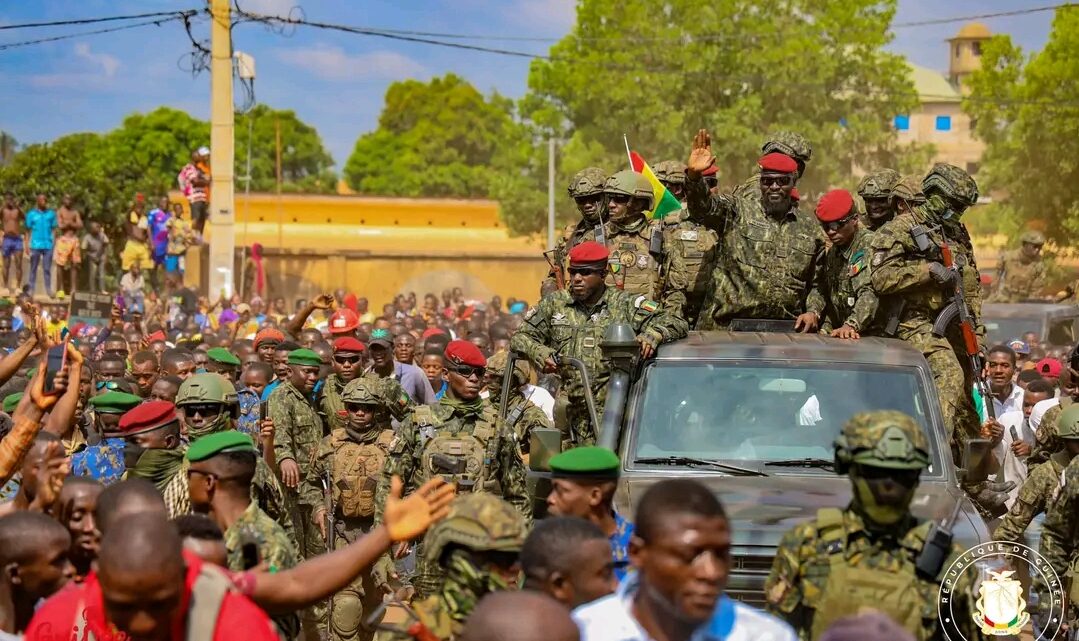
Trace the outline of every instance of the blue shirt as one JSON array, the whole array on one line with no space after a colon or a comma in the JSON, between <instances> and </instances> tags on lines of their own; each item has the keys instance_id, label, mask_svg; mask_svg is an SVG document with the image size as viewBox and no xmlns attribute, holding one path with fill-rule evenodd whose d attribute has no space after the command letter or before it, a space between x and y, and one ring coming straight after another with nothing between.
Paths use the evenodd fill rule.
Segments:
<instances>
[{"instance_id":1,"label":"blue shirt","mask_svg":"<svg viewBox=\"0 0 1079 641\"><path fill-rule=\"evenodd\" d=\"M247 434L252 437L256 444L261 443L260 438L259 415L259 407L261 400L258 394L249 388L245 387L237 391L239 408L239 415L237 421L237 429L242 432Z\"/></svg>"},{"instance_id":2,"label":"blue shirt","mask_svg":"<svg viewBox=\"0 0 1079 641\"><path fill-rule=\"evenodd\" d=\"M123 438L105 438L97 445L89 446L85 449L72 455L71 460L71 474L77 476L88 476L98 480L106 485L119 481L125 470L123 451L125 442Z\"/></svg>"},{"instance_id":3,"label":"blue shirt","mask_svg":"<svg viewBox=\"0 0 1079 641\"><path fill-rule=\"evenodd\" d=\"M53 231L58 225L56 213L53 209L40 210L35 207L27 212L26 219L26 225L30 232L30 250L49 250L53 248L54 240Z\"/></svg>"},{"instance_id":4,"label":"blue shirt","mask_svg":"<svg viewBox=\"0 0 1079 641\"><path fill-rule=\"evenodd\" d=\"M261 397L261 401L267 401L269 397L273 390L277 388L281 383L280 379L275 378L274 380L265 387Z\"/></svg>"},{"instance_id":5,"label":"blue shirt","mask_svg":"<svg viewBox=\"0 0 1079 641\"><path fill-rule=\"evenodd\" d=\"M619 582L623 581L630 570L629 546L630 540L634 532L634 525L616 512L614 514L616 526L615 532L609 537L614 565L614 573Z\"/></svg>"},{"instance_id":6,"label":"blue shirt","mask_svg":"<svg viewBox=\"0 0 1079 641\"><path fill-rule=\"evenodd\" d=\"M436 391L434 397L436 401L440 401L445 394L448 388L448 384L447 381L443 380L440 389Z\"/></svg>"}]
</instances>

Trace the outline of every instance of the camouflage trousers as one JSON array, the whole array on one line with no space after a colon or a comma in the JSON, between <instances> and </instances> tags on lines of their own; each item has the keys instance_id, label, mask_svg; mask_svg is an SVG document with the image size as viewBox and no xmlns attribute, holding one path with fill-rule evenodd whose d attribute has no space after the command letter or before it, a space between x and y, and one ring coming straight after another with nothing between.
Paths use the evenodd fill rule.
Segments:
<instances>
[{"instance_id":1,"label":"camouflage trousers","mask_svg":"<svg viewBox=\"0 0 1079 641\"><path fill-rule=\"evenodd\" d=\"M966 383L966 376L952 346L946 338L933 336L931 320L911 318L899 324L896 337L909 343L921 352L930 366L941 405L943 421L948 430L954 460L958 461L964 445L968 438L977 435L980 428L977 424L976 415L972 426L969 418L973 410L970 392L971 387Z\"/></svg>"},{"instance_id":2,"label":"camouflage trousers","mask_svg":"<svg viewBox=\"0 0 1079 641\"><path fill-rule=\"evenodd\" d=\"M373 630L367 630L364 626L364 619L375 611L381 603L381 592L374 584L370 572L364 572L351 583L333 596L332 614L329 618L332 641L370 641L374 635ZM366 519L368 527L340 525L335 526L336 532L334 549L340 549L350 544L370 529L370 519Z\"/></svg>"},{"instance_id":3,"label":"camouflage trousers","mask_svg":"<svg viewBox=\"0 0 1079 641\"><path fill-rule=\"evenodd\" d=\"M319 530L312 521L312 510L310 506L299 503L296 491L285 487L285 495L286 507L291 517L292 523L299 549L300 556L305 559L320 555L326 552L325 542ZM303 610L301 615L303 634L303 638L309 640L319 639L326 625L326 605L322 603Z\"/></svg>"},{"instance_id":4,"label":"camouflage trousers","mask_svg":"<svg viewBox=\"0 0 1079 641\"><path fill-rule=\"evenodd\" d=\"M567 425L563 436L565 446L572 447L595 444L599 429L599 425L593 425L583 391L578 391L578 394L570 394L567 399L566 411ZM596 415L598 420L602 422L606 393L606 389L604 386L595 396Z\"/></svg>"}]
</instances>

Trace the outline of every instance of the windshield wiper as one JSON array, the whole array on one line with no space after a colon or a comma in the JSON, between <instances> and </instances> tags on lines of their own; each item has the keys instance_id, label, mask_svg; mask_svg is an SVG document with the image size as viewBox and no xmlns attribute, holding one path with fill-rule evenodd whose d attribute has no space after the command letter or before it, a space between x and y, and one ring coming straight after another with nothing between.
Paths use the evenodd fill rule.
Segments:
<instances>
[{"instance_id":1,"label":"windshield wiper","mask_svg":"<svg viewBox=\"0 0 1079 641\"><path fill-rule=\"evenodd\" d=\"M834 460L819 458L802 458L800 459L792 459L768 461L763 464L766 466L777 466L796 467L817 468L834 470Z\"/></svg>"},{"instance_id":2,"label":"windshield wiper","mask_svg":"<svg viewBox=\"0 0 1079 641\"><path fill-rule=\"evenodd\" d=\"M769 476L765 472L749 468L745 468L726 464L721 462L699 458L680 456L669 456L665 457L648 457L635 459L633 463L666 465L705 466L724 471L737 476Z\"/></svg>"}]
</instances>

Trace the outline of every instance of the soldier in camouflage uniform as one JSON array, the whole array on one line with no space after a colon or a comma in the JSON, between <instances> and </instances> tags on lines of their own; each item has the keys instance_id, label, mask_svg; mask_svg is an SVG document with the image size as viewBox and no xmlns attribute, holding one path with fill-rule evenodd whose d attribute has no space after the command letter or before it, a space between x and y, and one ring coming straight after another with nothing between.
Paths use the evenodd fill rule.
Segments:
<instances>
[{"instance_id":1,"label":"soldier in camouflage uniform","mask_svg":"<svg viewBox=\"0 0 1079 641\"><path fill-rule=\"evenodd\" d=\"M617 288L607 287L604 281L609 253L601 244L592 242L579 245L570 253L571 282L569 289L554 292L525 314L525 320L511 339L511 349L527 356L533 365L547 372L558 372L564 380L563 390L568 399L567 416L569 432L564 438L570 446L594 443L598 426L592 425L586 405L584 385L577 370L568 364L567 359L578 358L587 366L598 417L602 415L609 372L603 360L600 344L607 327L613 323L629 323L636 333L643 359L649 357L659 344L685 337L688 328L685 321L644 296L633 296Z\"/></svg>"},{"instance_id":2,"label":"soldier in camouflage uniform","mask_svg":"<svg viewBox=\"0 0 1079 641\"><path fill-rule=\"evenodd\" d=\"M1034 465L1019 491L1018 495L1009 512L993 533L993 539L999 541L1022 542L1024 534L1031 521L1039 514L1045 511L1057 497L1063 472L1079 451L1079 405L1072 404L1054 418L1057 428L1057 436L1062 442L1062 449L1050 455L1046 462Z\"/></svg>"},{"instance_id":3,"label":"soldier in camouflage uniform","mask_svg":"<svg viewBox=\"0 0 1079 641\"><path fill-rule=\"evenodd\" d=\"M319 407L325 422L331 431L343 428L347 420L342 393L346 385L362 374L362 354L365 349L364 344L354 337L343 337L335 340L333 344L333 366L334 372L325 379L320 391Z\"/></svg>"},{"instance_id":4,"label":"soldier in camouflage uniform","mask_svg":"<svg viewBox=\"0 0 1079 641\"><path fill-rule=\"evenodd\" d=\"M761 147L761 154L778 153L794 158L798 166L797 177L799 180L804 174L806 167L811 160L813 150L811 144L801 135L795 132L787 131L777 131L767 137ZM736 198L745 197L753 199L760 198L760 167L756 164L752 167L751 176L733 190L732 197ZM792 190L792 197L797 200L796 190Z\"/></svg>"},{"instance_id":5,"label":"soldier in camouflage uniform","mask_svg":"<svg viewBox=\"0 0 1079 641\"><path fill-rule=\"evenodd\" d=\"M1079 624L1079 608L1079 557L1076 553L1079 536L1079 457L1073 456L1059 477L1059 482L1049 503L1041 534L1039 553L1053 569L1064 584L1069 611L1065 613L1066 622L1073 628ZM1066 449L1068 453L1079 452L1079 413L1073 405L1061 418L1060 432L1068 434ZM1046 586L1039 576L1034 583L1042 593L1042 602L1047 603L1051 600L1046 591ZM1069 419L1067 425L1062 424L1065 416Z\"/></svg>"},{"instance_id":6,"label":"soldier in camouflage uniform","mask_svg":"<svg viewBox=\"0 0 1079 641\"><path fill-rule=\"evenodd\" d=\"M937 615L938 593L951 561L963 551L953 543L951 554L933 576L926 578L914 567L934 523L917 521L909 510L922 470L929 466L928 441L917 421L900 412L885 410L856 414L845 426L835 445L837 473L850 475L854 496L846 509L820 508L815 520L797 526L783 536L765 587L768 610L790 622L803 640L818 639L833 621L865 607L883 611L921 641L944 638Z\"/></svg>"},{"instance_id":7,"label":"soldier in camouflage uniform","mask_svg":"<svg viewBox=\"0 0 1079 641\"><path fill-rule=\"evenodd\" d=\"M646 177L630 170L623 170L607 178L604 189L608 204L609 220L607 227L609 234L607 245L611 253L610 269L606 279L607 285L660 302L671 313L683 316L686 299L687 278L680 251L671 251L675 243L673 236L667 232L662 221L649 222L645 214L653 207L654 193Z\"/></svg>"},{"instance_id":8,"label":"soldier in camouflage uniform","mask_svg":"<svg viewBox=\"0 0 1079 641\"><path fill-rule=\"evenodd\" d=\"M507 408L505 418L505 426L514 433L523 454L528 454L532 430L536 428L554 428L553 423L539 407L525 397L520 388L528 382L528 364L519 358L514 365L513 384L509 391ZM487 388L490 402L498 406L501 402L503 380L508 359L507 351L498 351L487 361Z\"/></svg>"},{"instance_id":9,"label":"soldier in camouflage uniform","mask_svg":"<svg viewBox=\"0 0 1079 641\"><path fill-rule=\"evenodd\" d=\"M526 521L531 521L532 508L526 485L526 473L516 436L498 420L498 408L480 396L487 361L477 347L468 341L454 339L445 350L445 376L448 383L447 391L437 406L416 405L402 424L390 448L390 459L377 486L375 519L379 523L394 474L402 478L405 496L437 474L457 484L458 492L491 493L504 499L520 511ZM417 574L414 585L419 595L427 596L435 592L440 576L436 559L427 559L423 549L417 549Z\"/></svg>"},{"instance_id":10,"label":"soldier in camouflage uniform","mask_svg":"<svg viewBox=\"0 0 1079 641\"><path fill-rule=\"evenodd\" d=\"M1015 303L1038 299L1046 283L1046 264L1041 255L1045 240L1044 235L1037 231L1028 231L1021 238L1021 248L1002 254L998 263L998 276L994 291L985 302L1004 303Z\"/></svg>"},{"instance_id":11,"label":"soldier in camouflage uniform","mask_svg":"<svg viewBox=\"0 0 1079 641\"><path fill-rule=\"evenodd\" d=\"M323 533L328 525L324 488L324 482L331 488L331 502L334 512L333 549L344 547L370 531L374 523L376 488L386 463L394 435L388 411L370 389L370 382L357 378L345 386L340 397L345 413L344 424L322 440L302 485L300 501L311 511L313 521ZM364 573L334 596L330 626L333 641L351 641L370 638L370 634L361 628L364 612L371 612L381 601L382 591L372 582L370 573Z\"/></svg>"},{"instance_id":12,"label":"soldier in camouflage uniform","mask_svg":"<svg viewBox=\"0 0 1079 641\"><path fill-rule=\"evenodd\" d=\"M516 588L518 580L517 559L527 533L528 524L518 510L504 501L488 494L465 494L455 499L446 518L432 526L424 538L424 546L444 576L427 597L414 604L404 616L405 621L401 624L380 626L376 641L410 641L416 637L410 627L418 622L438 640L451 641L458 638L468 617L479 600L488 593Z\"/></svg>"},{"instance_id":13,"label":"soldier in camouflage uniform","mask_svg":"<svg viewBox=\"0 0 1079 641\"><path fill-rule=\"evenodd\" d=\"M875 231L897 215L897 201L893 195L894 190L901 177L899 173L891 169L880 169L866 175L860 183L857 191L865 206L865 223L870 230Z\"/></svg>"},{"instance_id":14,"label":"soldier in camouflage uniform","mask_svg":"<svg viewBox=\"0 0 1079 641\"><path fill-rule=\"evenodd\" d=\"M863 335L880 334L880 328L877 322L878 299L872 287L869 244L872 233L861 227L852 196L845 190L833 190L822 197L817 205L816 214L831 244L825 253L822 269L818 273L817 287L826 301L825 314L820 331L837 338L856 339Z\"/></svg>"},{"instance_id":15,"label":"soldier in camouflage uniform","mask_svg":"<svg viewBox=\"0 0 1079 641\"><path fill-rule=\"evenodd\" d=\"M552 252L552 260L554 267L544 282L544 287L559 288L559 281L565 279L564 271L569 251L579 243L590 240L606 243L606 232L603 219L607 205L604 190L607 174L602 169L595 167L588 167L575 174L566 190L574 202L582 218L576 222L567 225L562 234L556 241L556 245Z\"/></svg>"},{"instance_id":16,"label":"soldier in camouflage uniform","mask_svg":"<svg viewBox=\"0 0 1079 641\"><path fill-rule=\"evenodd\" d=\"M657 178L682 204L683 210L679 216L669 216L663 221L672 241L667 253L676 252L680 255L687 283L684 316L690 327L694 327L700 314L714 267L719 236L715 231L688 219L685 190L686 172L683 162L670 160L658 163L654 169Z\"/></svg>"},{"instance_id":17,"label":"soldier in camouflage uniform","mask_svg":"<svg viewBox=\"0 0 1079 641\"><path fill-rule=\"evenodd\" d=\"M721 235L717 262L697 329L726 328L733 319L791 319L794 329L806 332L817 331L824 308L824 300L815 286L815 278L824 254L825 237L813 217L800 212L791 195L800 168L796 160L775 151L764 156L757 162L761 169L757 192L737 189L733 195L711 195L700 174L715 164L707 131L702 130L696 135L687 169L687 192L690 218L716 230Z\"/></svg>"}]
</instances>

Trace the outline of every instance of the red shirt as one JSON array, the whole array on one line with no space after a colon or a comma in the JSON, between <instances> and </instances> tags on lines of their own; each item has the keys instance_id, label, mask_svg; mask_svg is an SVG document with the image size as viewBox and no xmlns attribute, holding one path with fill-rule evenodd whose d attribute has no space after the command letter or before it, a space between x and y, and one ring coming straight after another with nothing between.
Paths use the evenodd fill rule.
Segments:
<instances>
[{"instance_id":1,"label":"red shirt","mask_svg":"<svg viewBox=\"0 0 1079 641\"><path fill-rule=\"evenodd\" d=\"M26 641L86 641L75 637L77 610L82 606L86 609L87 627L97 641L123 641L125 634L110 630L111 626L105 619L102 592L95 572L90 572L84 584L62 590L47 600L36 612L27 629L25 636ZM236 638L236 630L243 630L243 639L250 641L280 641L267 615L257 606L241 594L230 592L225 595L220 609L212 641L229 641ZM203 565L202 561L184 550L186 566L185 585L181 610L184 614L174 622L172 638L176 641L184 641L186 615L194 584Z\"/></svg>"}]
</instances>

